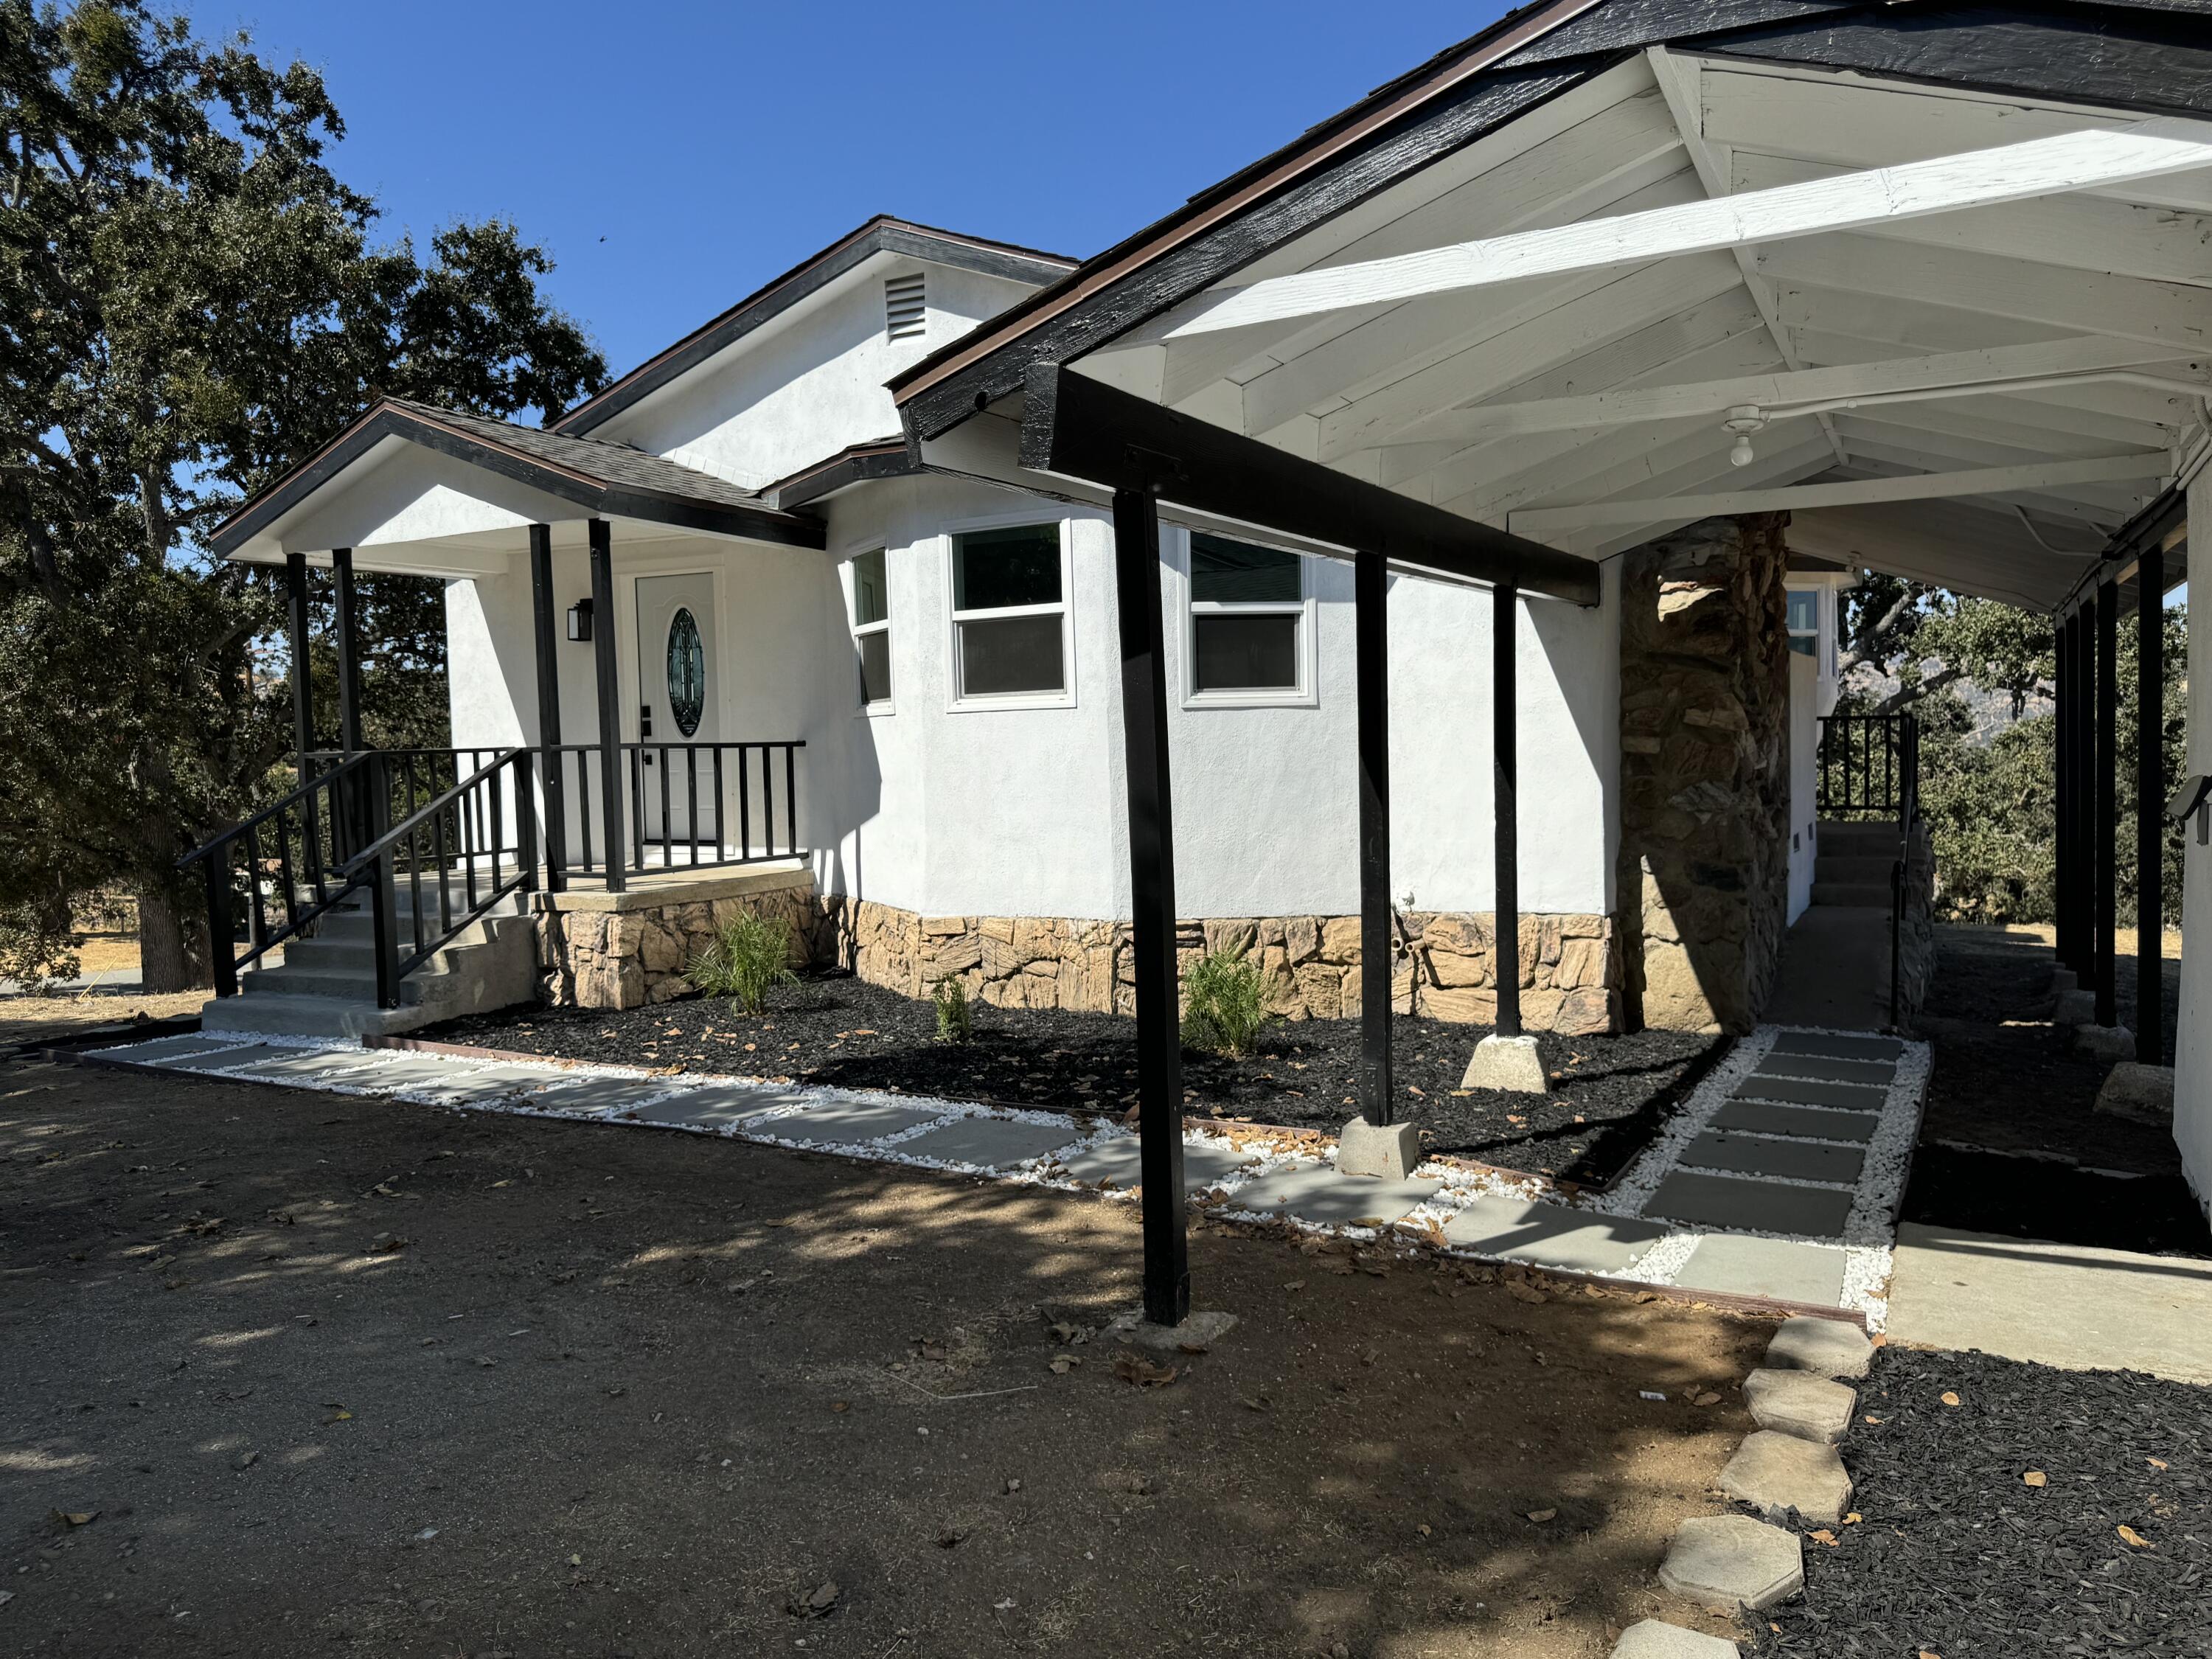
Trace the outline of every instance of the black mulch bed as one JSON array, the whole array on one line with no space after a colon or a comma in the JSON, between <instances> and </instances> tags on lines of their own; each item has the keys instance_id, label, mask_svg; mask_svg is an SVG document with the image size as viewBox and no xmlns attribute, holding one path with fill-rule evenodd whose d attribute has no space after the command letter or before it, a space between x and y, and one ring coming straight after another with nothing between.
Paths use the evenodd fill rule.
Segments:
<instances>
[{"instance_id":1,"label":"black mulch bed","mask_svg":"<svg viewBox=\"0 0 2212 1659\"><path fill-rule=\"evenodd\" d=\"M1771 1659L1910 1659L1923 1652L1950 1659L2016 1659L2127 1654L2136 1659L2201 1659L2212 1650L2212 1390L2127 1372L2076 1373L1988 1357L1882 1349L1860 1395L1860 1413L1843 1448L1860 1520L1832 1528L1836 1544L1806 1539L1804 1599L1747 1620L1747 1650Z\"/></svg>"},{"instance_id":2,"label":"black mulch bed","mask_svg":"<svg viewBox=\"0 0 2212 1659\"><path fill-rule=\"evenodd\" d=\"M1952 1146L1923 1145L1917 1150L1903 1210L1903 1219L1991 1234L2126 1250L2212 1257L2212 1226L2182 1175L2137 1175L2094 1170L2061 1161Z\"/></svg>"},{"instance_id":3,"label":"black mulch bed","mask_svg":"<svg viewBox=\"0 0 2212 1659\"><path fill-rule=\"evenodd\" d=\"M443 1041L603 1063L794 1076L811 1082L1061 1110L1123 1111L1136 1097L1133 1022L1114 1015L975 1006L974 1039L959 1046L938 1042L933 1005L847 976L817 978L776 994L763 1018L746 1018L727 1002L692 998L629 1012L520 1010L456 1020L417 1034ZM1539 1041L1556 1091L1541 1100L1498 1091L1459 1091L1457 1085L1483 1027L1401 1018L1394 1024L1394 1065L1401 1119L1420 1125L1425 1150L1596 1186L1612 1179L1644 1145L1721 1051L1718 1039L1674 1032ZM1190 1113L1334 1132L1352 1114L1361 1033L1358 1021L1277 1023L1241 1060L1186 1051L1183 1067Z\"/></svg>"}]
</instances>

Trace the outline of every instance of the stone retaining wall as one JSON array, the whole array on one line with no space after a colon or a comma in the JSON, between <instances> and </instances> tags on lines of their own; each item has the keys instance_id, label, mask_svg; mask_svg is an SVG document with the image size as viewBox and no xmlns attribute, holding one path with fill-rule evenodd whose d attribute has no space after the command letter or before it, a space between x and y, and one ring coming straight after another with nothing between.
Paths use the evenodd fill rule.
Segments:
<instances>
[{"instance_id":1,"label":"stone retaining wall","mask_svg":"<svg viewBox=\"0 0 2212 1659\"><path fill-rule=\"evenodd\" d=\"M682 973L694 955L710 943L718 929L745 912L783 918L793 929L790 963L796 969L817 961L823 919L809 877L777 886L661 905L546 910L538 918L538 957L544 1000L551 1006L623 1009L669 1000L690 989Z\"/></svg>"}]
</instances>

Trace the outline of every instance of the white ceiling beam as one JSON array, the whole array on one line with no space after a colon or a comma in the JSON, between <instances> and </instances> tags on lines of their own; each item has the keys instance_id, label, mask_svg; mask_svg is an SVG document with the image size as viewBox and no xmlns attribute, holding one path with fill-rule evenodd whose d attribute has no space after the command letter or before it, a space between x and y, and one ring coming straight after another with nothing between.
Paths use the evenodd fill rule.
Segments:
<instances>
[{"instance_id":1,"label":"white ceiling beam","mask_svg":"<svg viewBox=\"0 0 2212 1659\"><path fill-rule=\"evenodd\" d=\"M1466 486L1459 494L1448 496L1440 483L1431 499L1462 515L1503 525L1508 514L1518 507L1607 497L1628 493L1651 494L1659 487L1656 482L1680 466L1725 460L1726 448L1702 422L1691 426L1675 422L1615 429L1577 445L1546 465L1512 474L1456 475ZM1824 441L1818 441L1814 448L1832 463ZM1547 436L1520 441L1550 442Z\"/></svg>"},{"instance_id":2,"label":"white ceiling beam","mask_svg":"<svg viewBox=\"0 0 2212 1659\"><path fill-rule=\"evenodd\" d=\"M2109 131L2084 131L1850 173L1776 189L1499 237L1321 270L1290 274L1230 289L1170 331L1173 337L1361 306L1764 242L1814 236L1891 220L1941 213L2212 166L2212 127L2162 117Z\"/></svg>"},{"instance_id":3,"label":"white ceiling beam","mask_svg":"<svg viewBox=\"0 0 2212 1659\"><path fill-rule=\"evenodd\" d=\"M2113 529L2130 516L2142 500L2141 493L2130 494L2124 487L2070 484L2060 495L2023 490L1950 497L1962 507L2009 515L2014 505L2024 506L2068 522ZM1854 443L1852 468L1838 470L1838 477L1923 477L1940 458L1930 451L1861 441ZM1829 482L1825 478L1808 478L1805 483Z\"/></svg>"},{"instance_id":4,"label":"white ceiling beam","mask_svg":"<svg viewBox=\"0 0 2212 1659\"><path fill-rule=\"evenodd\" d=\"M1509 528L1517 534L1538 535L1558 531L1671 519L1693 520L1711 516L1939 499L1964 494L1997 493L2124 478L2161 479L2172 463L2166 451L2151 454L1931 474L1906 478L1863 480L1762 490L1742 490L1677 498L1600 501L1574 506L1519 510L1510 515Z\"/></svg>"},{"instance_id":5,"label":"white ceiling beam","mask_svg":"<svg viewBox=\"0 0 2212 1659\"><path fill-rule=\"evenodd\" d=\"M1672 499L1704 494L1727 475L1738 488L1778 487L1796 483L1834 471L1833 457L1823 438L1808 425L1796 446L1760 455L1748 468L1733 468L1725 453L1705 451L1652 481L1651 494ZM1704 515L1692 513L1657 523L1642 522L1626 529L1617 526L1559 532L1552 545L1599 559L1696 521Z\"/></svg>"},{"instance_id":6,"label":"white ceiling beam","mask_svg":"<svg viewBox=\"0 0 2212 1659\"><path fill-rule=\"evenodd\" d=\"M1519 433L1566 430L1721 411L1746 404L1777 410L1800 404L1941 389L1968 391L2012 381L2166 362L2172 349L2142 342L2087 336L1993 350L1960 352L1705 381L1602 391L1585 396L1486 403L1425 423L1422 434L1478 437Z\"/></svg>"},{"instance_id":7,"label":"white ceiling beam","mask_svg":"<svg viewBox=\"0 0 2212 1659\"><path fill-rule=\"evenodd\" d=\"M2039 545L2023 526L2008 537L1992 533L1984 517L1978 523L1943 502L1905 506L1878 506L1823 509L1794 517L1786 536L1793 551L1866 568L2039 611L2049 611L2062 599L2092 558L2056 555Z\"/></svg>"},{"instance_id":8,"label":"white ceiling beam","mask_svg":"<svg viewBox=\"0 0 2212 1659\"><path fill-rule=\"evenodd\" d=\"M2100 333L2168 345L2181 357L2203 351L2212 338L2212 288L2069 270L1962 250L1929 246L1838 233L1778 243L1760 252L1759 267L1776 282L1784 324L1794 330L1840 326L1821 313L1822 291L1841 291L1921 305L1952 306L2078 334Z\"/></svg>"},{"instance_id":9,"label":"white ceiling beam","mask_svg":"<svg viewBox=\"0 0 2212 1659\"><path fill-rule=\"evenodd\" d=\"M1645 54L1701 183L1709 198L1735 194L1729 161L1715 151L1704 137L1699 65L1695 58L1676 58L1662 46L1652 46ZM1788 368L1799 371L1808 367L1780 320L1772 286L1758 270L1750 248L1740 243L1730 248L1748 291ZM1824 415L1819 417L1820 428L1838 461L1846 459L1846 450L1832 422Z\"/></svg>"},{"instance_id":10,"label":"white ceiling beam","mask_svg":"<svg viewBox=\"0 0 2212 1659\"><path fill-rule=\"evenodd\" d=\"M1886 404L1866 410L1838 412L1838 423L1846 433L1869 423L1980 442L2023 453L2022 459L2087 459L2169 447L2170 434L2150 425L2122 428L2123 435L2083 428L2064 412L2038 408L2036 424L2000 419L1991 406L2000 400L1990 399L1972 410L1928 404Z\"/></svg>"}]
</instances>

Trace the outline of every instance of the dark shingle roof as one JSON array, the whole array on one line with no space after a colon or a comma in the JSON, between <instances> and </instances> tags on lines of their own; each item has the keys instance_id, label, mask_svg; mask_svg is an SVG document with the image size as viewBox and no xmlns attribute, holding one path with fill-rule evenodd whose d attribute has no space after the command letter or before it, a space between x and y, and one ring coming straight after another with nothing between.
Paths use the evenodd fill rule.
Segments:
<instances>
[{"instance_id":1,"label":"dark shingle roof","mask_svg":"<svg viewBox=\"0 0 2212 1659\"><path fill-rule=\"evenodd\" d=\"M605 483L743 508L769 509L764 497L716 477L629 446L592 438L572 436L392 397L384 402L419 418L434 422L538 461Z\"/></svg>"}]
</instances>

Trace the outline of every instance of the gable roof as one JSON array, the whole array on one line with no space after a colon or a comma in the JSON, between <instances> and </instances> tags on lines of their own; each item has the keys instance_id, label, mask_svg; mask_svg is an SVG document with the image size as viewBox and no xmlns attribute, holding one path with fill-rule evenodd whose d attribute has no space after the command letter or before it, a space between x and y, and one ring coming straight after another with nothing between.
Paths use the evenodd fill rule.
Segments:
<instances>
[{"instance_id":1,"label":"gable roof","mask_svg":"<svg viewBox=\"0 0 2212 1659\"><path fill-rule=\"evenodd\" d=\"M397 437L568 500L603 516L631 518L761 541L818 549L824 545L824 529L817 520L778 511L762 497L720 478L627 446L535 428L389 396L217 526L209 540L217 556L230 556L388 438Z\"/></svg>"},{"instance_id":2,"label":"gable roof","mask_svg":"<svg viewBox=\"0 0 2212 1659\"><path fill-rule=\"evenodd\" d=\"M550 423L550 430L572 434L586 433L679 377L878 253L892 253L1034 285L1056 281L1077 264L1073 258L879 215L769 283Z\"/></svg>"}]
</instances>

